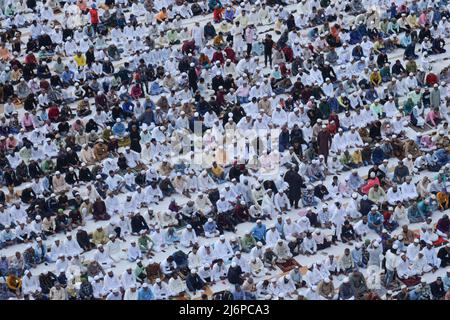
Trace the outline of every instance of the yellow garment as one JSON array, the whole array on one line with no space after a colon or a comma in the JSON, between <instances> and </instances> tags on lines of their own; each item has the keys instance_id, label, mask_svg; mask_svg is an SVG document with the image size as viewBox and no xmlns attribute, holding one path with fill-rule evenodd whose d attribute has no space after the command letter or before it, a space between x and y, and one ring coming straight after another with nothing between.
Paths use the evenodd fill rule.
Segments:
<instances>
[{"instance_id":1,"label":"yellow garment","mask_svg":"<svg viewBox=\"0 0 450 320\"><path fill-rule=\"evenodd\" d=\"M375 41L374 46L373 48L375 52L379 52L382 49L384 49L384 45L383 43L379 41Z\"/></svg>"},{"instance_id":2,"label":"yellow garment","mask_svg":"<svg viewBox=\"0 0 450 320\"><path fill-rule=\"evenodd\" d=\"M219 177L222 175L223 171L223 169L219 166L215 167L213 167L212 166L211 171L214 175L214 176Z\"/></svg>"},{"instance_id":3,"label":"yellow garment","mask_svg":"<svg viewBox=\"0 0 450 320\"><path fill-rule=\"evenodd\" d=\"M83 55L75 55L74 58L75 62L76 62L78 67L84 67L86 64L86 59L85 55L81 54Z\"/></svg>"},{"instance_id":4,"label":"yellow garment","mask_svg":"<svg viewBox=\"0 0 450 320\"><path fill-rule=\"evenodd\" d=\"M370 76L370 82L375 86L376 86L380 85L382 80L381 77L380 73L378 72L373 72Z\"/></svg>"},{"instance_id":5,"label":"yellow garment","mask_svg":"<svg viewBox=\"0 0 450 320\"><path fill-rule=\"evenodd\" d=\"M97 245L101 244L105 244L108 240L108 239L104 230L103 229L101 230L102 231L96 230L92 233L92 239L93 243Z\"/></svg>"},{"instance_id":6,"label":"yellow garment","mask_svg":"<svg viewBox=\"0 0 450 320\"><path fill-rule=\"evenodd\" d=\"M417 17L414 15L409 15L406 17L407 23L412 29L418 28L417 27L420 25L417 22Z\"/></svg>"},{"instance_id":7,"label":"yellow garment","mask_svg":"<svg viewBox=\"0 0 450 320\"><path fill-rule=\"evenodd\" d=\"M358 164L362 163L362 155L360 150L356 150L352 155L353 161L356 164Z\"/></svg>"}]
</instances>

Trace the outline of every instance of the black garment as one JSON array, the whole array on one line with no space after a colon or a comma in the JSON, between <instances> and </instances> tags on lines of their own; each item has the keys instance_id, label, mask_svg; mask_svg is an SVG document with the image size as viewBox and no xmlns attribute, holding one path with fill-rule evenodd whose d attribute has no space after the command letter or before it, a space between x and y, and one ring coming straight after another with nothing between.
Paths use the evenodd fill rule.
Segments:
<instances>
[{"instance_id":1,"label":"black garment","mask_svg":"<svg viewBox=\"0 0 450 320\"><path fill-rule=\"evenodd\" d=\"M406 73L406 71L402 64L401 63L397 64L397 63L393 65L391 71L393 75L400 75L402 73Z\"/></svg>"},{"instance_id":2,"label":"black garment","mask_svg":"<svg viewBox=\"0 0 450 320\"><path fill-rule=\"evenodd\" d=\"M263 43L264 45L264 53L265 63L266 67L269 60L270 66L271 68L272 66L272 54L273 48L275 44L273 40L270 38L266 38Z\"/></svg>"},{"instance_id":3,"label":"black garment","mask_svg":"<svg viewBox=\"0 0 450 320\"><path fill-rule=\"evenodd\" d=\"M56 162L56 170L60 171L62 173L66 172L67 167L68 169L68 164L66 154L64 153L60 153L62 154L58 155Z\"/></svg>"},{"instance_id":4,"label":"black garment","mask_svg":"<svg viewBox=\"0 0 450 320\"><path fill-rule=\"evenodd\" d=\"M204 35L207 41L208 40L214 38L217 34L215 29L213 25L211 24L206 24L204 27Z\"/></svg>"},{"instance_id":5,"label":"black garment","mask_svg":"<svg viewBox=\"0 0 450 320\"><path fill-rule=\"evenodd\" d=\"M367 200L361 199L360 204L360 208L359 212L364 216L368 214L371 209L371 208L375 203L368 199Z\"/></svg>"},{"instance_id":6,"label":"black garment","mask_svg":"<svg viewBox=\"0 0 450 320\"><path fill-rule=\"evenodd\" d=\"M440 248L437 255L441 260L441 264L440 267L443 268L444 268L450 265L450 252L446 250L446 249L445 245L444 247Z\"/></svg>"},{"instance_id":7,"label":"black garment","mask_svg":"<svg viewBox=\"0 0 450 320\"><path fill-rule=\"evenodd\" d=\"M419 41L419 43L422 43L425 38L427 37L429 39L433 39L431 35L431 31L427 28L428 29L422 28L419 33L418 37Z\"/></svg>"},{"instance_id":8,"label":"black garment","mask_svg":"<svg viewBox=\"0 0 450 320\"><path fill-rule=\"evenodd\" d=\"M194 274L189 274L186 278L186 285L190 292L201 290L204 287L205 283L197 274L193 275Z\"/></svg>"},{"instance_id":9,"label":"black garment","mask_svg":"<svg viewBox=\"0 0 450 320\"><path fill-rule=\"evenodd\" d=\"M80 161L78 156L76 152L72 151L71 151L67 153L66 157L68 164L68 165L75 166L80 164Z\"/></svg>"},{"instance_id":10,"label":"black garment","mask_svg":"<svg viewBox=\"0 0 450 320\"><path fill-rule=\"evenodd\" d=\"M324 66L320 68L322 75L323 79L330 78L330 79L333 83L337 80L337 76L334 70L331 66ZM326 96L325 95L325 94L322 95ZM323 93L323 91L321 92Z\"/></svg>"},{"instance_id":11,"label":"black garment","mask_svg":"<svg viewBox=\"0 0 450 320\"><path fill-rule=\"evenodd\" d=\"M190 67L188 71L189 88L193 90L191 91L196 92L198 89L198 84L197 86L198 78L197 74L195 68L196 67Z\"/></svg>"},{"instance_id":12,"label":"black garment","mask_svg":"<svg viewBox=\"0 0 450 320\"><path fill-rule=\"evenodd\" d=\"M329 193L327 189L324 185L318 185L314 187L314 195L317 197L321 200L323 200L324 196L328 195Z\"/></svg>"},{"instance_id":13,"label":"black garment","mask_svg":"<svg viewBox=\"0 0 450 320\"><path fill-rule=\"evenodd\" d=\"M84 230L78 230L76 234L76 239L81 248L86 251L90 250L90 249L92 245L90 241L88 233Z\"/></svg>"},{"instance_id":14,"label":"black garment","mask_svg":"<svg viewBox=\"0 0 450 320\"><path fill-rule=\"evenodd\" d=\"M230 284L235 285L237 284L242 285L244 281L241 275L243 272L240 266L236 266L235 268L230 267L228 271L227 278L230 283Z\"/></svg>"},{"instance_id":15,"label":"black garment","mask_svg":"<svg viewBox=\"0 0 450 320\"><path fill-rule=\"evenodd\" d=\"M229 171L229 178L230 182L234 177L237 181L240 181L240 176L242 173L240 169L236 166L233 166Z\"/></svg>"},{"instance_id":16,"label":"black garment","mask_svg":"<svg viewBox=\"0 0 450 320\"><path fill-rule=\"evenodd\" d=\"M316 123L319 118L322 119L323 116L321 111L320 110L319 108L313 107L307 111L307 115L310 119L311 127L313 127Z\"/></svg>"},{"instance_id":17,"label":"black garment","mask_svg":"<svg viewBox=\"0 0 450 320\"><path fill-rule=\"evenodd\" d=\"M36 199L37 197L33 189L29 188L26 188L22 190L21 197L22 202L26 203L30 203L31 201Z\"/></svg>"},{"instance_id":18,"label":"black garment","mask_svg":"<svg viewBox=\"0 0 450 320\"><path fill-rule=\"evenodd\" d=\"M16 171L16 179L21 183L26 182L29 178L28 168L24 162L23 162L17 166Z\"/></svg>"},{"instance_id":19,"label":"black garment","mask_svg":"<svg viewBox=\"0 0 450 320\"><path fill-rule=\"evenodd\" d=\"M126 156L119 156L118 161L117 159L117 164L120 170L126 170L128 167L127 161L125 157Z\"/></svg>"},{"instance_id":20,"label":"black garment","mask_svg":"<svg viewBox=\"0 0 450 320\"><path fill-rule=\"evenodd\" d=\"M342 239L344 244L347 241L343 239L355 239L355 232L352 225L351 224L345 225L345 223L342 227L341 234Z\"/></svg>"},{"instance_id":21,"label":"black garment","mask_svg":"<svg viewBox=\"0 0 450 320\"><path fill-rule=\"evenodd\" d=\"M93 299L93 289L91 283L88 281L86 281L81 283L79 293L78 292L80 300L89 300Z\"/></svg>"},{"instance_id":22,"label":"black garment","mask_svg":"<svg viewBox=\"0 0 450 320\"><path fill-rule=\"evenodd\" d=\"M149 230L148 224L147 223L144 218L140 215L136 215L131 218L131 225L132 233L138 233L142 230Z\"/></svg>"},{"instance_id":23,"label":"black garment","mask_svg":"<svg viewBox=\"0 0 450 320\"><path fill-rule=\"evenodd\" d=\"M212 79L211 84L211 88L216 92L218 91L220 86L224 86L224 81L223 77L219 75L220 76L214 76Z\"/></svg>"},{"instance_id":24,"label":"black garment","mask_svg":"<svg viewBox=\"0 0 450 320\"><path fill-rule=\"evenodd\" d=\"M94 176L88 167L82 167L79 171L79 180L83 182L88 182L93 180L94 178Z\"/></svg>"},{"instance_id":25,"label":"black garment","mask_svg":"<svg viewBox=\"0 0 450 320\"><path fill-rule=\"evenodd\" d=\"M308 213L307 212L306 216L309 220L312 227L319 228L320 226L320 224L318 220L318 215L316 213L312 212Z\"/></svg>"},{"instance_id":26,"label":"black garment","mask_svg":"<svg viewBox=\"0 0 450 320\"><path fill-rule=\"evenodd\" d=\"M90 68L92 64L94 61L95 63L95 55L93 50L88 50L85 55L86 59L86 63Z\"/></svg>"},{"instance_id":27,"label":"black garment","mask_svg":"<svg viewBox=\"0 0 450 320\"><path fill-rule=\"evenodd\" d=\"M16 186L20 185L16 177L16 175L14 171L10 169L4 173L4 176L5 184L9 186L9 185L13 185Z\"/></svg>"},{"instance_id":28,"label":"black garment","mask_svg":"<svg viewBox=\"0 0 450 320\"><path fill-rule=\"evenodd\" d=\"M89 133L92 131L93 131L97 132L99 128L97 123L92 119L90 119L86 125L85 128L86 132Z\"/></svg>"},{"instance_id":29,"label":"black garment","mask_svg":"<svg viewBox=\"0 0 450 320\"><path fill-rule=\"evenodd\" d=\"M292 206L298 207L298 203L301 198L301 188L305 188L305 185L303 179L299 173L297 171L293 170L288 170L285 175L284 177L284 181L288 183L289 187L287 194L288 197Z\"/></svg>"},{"instance_id":30,"label":"black garment","mask_svg":"<svg viewBox=\"0 0 450 320\"><path fill-rule=\"evenodd\" d=\"M377 125L372 125L371 127L370 125L369 136L374 140L379 140L381 137L381 126Z\"/></svg>"},{"instance_id":31,"label":"black garment","mask_svg":"<svg viewBox=\"0 0 450 320\"><path fill-rule=\"evenodd\" d=\"M437 283L437 281L435 281L430 284L430 287L433 298L434 299L436 300L441 299L445 296L446 292L444 289L443 283L442 280L440 284Z\"/></svg>"},{"instance_id":32,"label":"black garment","mask_svg":"<svg viewBox=\"0 0 450 320\"><path fill-rule=\"evenodd\" d=\"M278 190L275 183L271 180L267 180L263 182L264 191L265 190L272 189L273 193L274 194L278 193Z\"/></svg>"},{"instance_id":33,"label":"black garment","mask_svg":"<svg viewBox=\"0 0 450 320\"><path fill-rule=\"evenodd\" d=\"M49 271L45 275L44 273L39 276L39 283L43 294L49 294L50 290L54 285L57 280L57 278L55 274Z\"/></svg>"},{"instance_id":34,"label":"black garment","mask_svg":"<svg viewBox=\"0 0 450 320\"><path fill-rule=\"evenodd\" d=\"M65 180L69 185L74 185L72 184L78 183L78 178L75 172L74 171L70 172L66 173Z\"/></svg>"},{"instance_id":35,"label":"black garment","mask_svg":"<svg viewBox=\"0 0 450 320\"><path fill-rule=\"evenodd\" d=\"M130 134L130 141L131 139L130 149L136 152L141 153L142 150L140 142L141 137L138 131L131 131Z\"/></svg>"}]
</instances>

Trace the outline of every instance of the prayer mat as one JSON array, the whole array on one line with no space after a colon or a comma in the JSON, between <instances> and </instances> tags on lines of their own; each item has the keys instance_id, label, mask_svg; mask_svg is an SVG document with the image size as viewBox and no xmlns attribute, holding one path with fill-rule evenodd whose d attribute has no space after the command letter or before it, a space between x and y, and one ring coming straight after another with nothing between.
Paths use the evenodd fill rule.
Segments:
<instances>
[{"instance_id":1,"label":"prayer mat","mask_svg":"<svg viewBox=\"0 0 450 320\"><path fill-rule=\"evenodd\" d=\"M408 126L415 131L419 133L422 133L431 129L433 128L430 126L426 123L425 123L423 128L416 126L411 123L410 122Z\"/></svg>"},{"instance_id":2,"label":"prayer mat","mask_svg":"<svg viewBox=\"0 0 450 320\"><path fill-rule=\"evenodd\" d=\"M412 277L405 279L399 279L400 281L408 287L411 287L417 285L421 282L421 277L415 276L416 277Z\"/></svg>"},{"instance_id":3,"label":"prayer mat","mask_svg":"<svg viewBox=\"0 0 450 320\"><path fill-rule=\"evenodd\" d=\"M301 267L301 265L294 259L292 258L282 263L281 262L277 262L276 265L284 272L288 272L295 268L297 266Z\"/></svg>"}]
</instances>

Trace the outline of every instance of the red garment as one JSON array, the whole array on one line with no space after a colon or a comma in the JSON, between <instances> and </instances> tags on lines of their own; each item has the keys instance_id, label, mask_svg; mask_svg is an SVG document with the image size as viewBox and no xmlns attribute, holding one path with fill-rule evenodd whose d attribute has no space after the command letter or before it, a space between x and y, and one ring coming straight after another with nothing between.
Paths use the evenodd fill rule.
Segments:
<instances>
[{"instance_id":1,"label":"red garment","mask_svg":"<svg viewBox=\"0 0 450 320\"><path fill-rule=\"evenodd\" d=\"M397 9L397 11L399 14L403 13L407 13L408 11L408 7L404 4L400 5Z\"/></svg>"},{"instance_id":2,"label":"red garment","mask_svg":"<svg viewBox=\"0 0 450 320\"><path fill-rule=\"evenodd\" d=\"M336 114L333 115L333 114L329 116L328 120L329 122L334 121L337 128L339 128L340 127L339 116Z\"/></svg>"},{"instance_id":3,"label":"red garment","mask_svg":"<svg viewBox=\"0 0 450 320\"><path fill-rule=\"evenodd\" d=\"M442 237L440 236L437 238L439 239L433 242L433 246L439 247L440 246L447 243L448 241Z\"/></svg>"},{"instance_id":4,"label":"red garment","mask_svg":"<svg viewBox=\"0 0 450 320\"><path fill-rule=\"evenodd\" d=\"M56 122L58 120L60 112L57 106L51 106L48 111L48 115L49 119L53 122Z\"/></svg>"},{"instance_id":5,"label":"red garment","mask_svg":"<svg viewBox=\"0 0 450 320\"><path fill-rule=\"evenodd\" d=\"M439 80L436 74L432 73L429 73L426 77L426 82L428 86L432 86L437 83L439 82Z\"/></svg>"},{"instance_id":6,"label":"red garment","mask_svg":"<svg viewBox=\"0 0 450 320\"><path fill-rule=\"evenodd\" d=\"M213 16L214 22L219 23L222 19L222 15L223 9L221 8L215 8L213 12Z\"/></svg>"},{"instance_id":7,"label":"red garment","mask_svg":"<svg viewBox=\"0 0 450 320\"><path fill-rule=\"evenodd\" d=\"M244 221L249 219L249 215L248 210L244 207L239 204L235 206L234 213L235 217L242 221L243 219Z\"/></svg>"},{"instance_id":8,"label":"red garment","mask_svg":"<svg viewBox=\"0 0 450 320\"><path fill-rule=\"evenodd\" d=\"M29 65L32 64L30 65L34 64L37 64L37 60L35 56L31 53L26 56L24 60L25 64Z\"/></svg>"},{"instance_id":9,"label":"red garment","mask_svg":"<svg viewBox=\"0 0 450 320\"><path fill-rule=\"evenodd\" d=\"M224 49L227 59L229 59L232 61L230 62L236 63L236 55L233 49L229 47L228 47Z\"/></svg>"},{"instance_id":10,"label":"red garment","mask_svg":"<svg viewBox=\"0 0 450 320\"><path fill-rule=\"evenodd\" d=\"M212 62L213 63L216 61L220 61L221 65L223 65L225 61L223 54L221 51L216 52L218 51L215 51L213 55Z\"/></svg>"},{"instance_id":11,"label":"red garment","mask_svg":"<svg viewBox=\"0 0 450 320\"><path fill-rule=\"evenodd\" d=\"M284 47L282 50L282 51L284 54L285 58L287 62L292 62L294 57L293 50L289 47Z\"/></svg>"},{"instance_id":12,"label":"red garment","mask_svg":"<svg viewBox=\"0 0 450 320\"><path fill-rule=\"evenodd\" d=\"M40 81L40 89L44 91L48 91L50 87L50 85L48 81L44 79Z\"/></svg>"},{"instance_id":13,"label":"red garment","mask_svg":"<svg viewBox=\"0 0 450 320\"><path fill-rule=\"evenodd\" d=\"M220 90L218 91L217 92L216 97L216 101L219 106L224 106L225 104L225 92Z\"/></svg>"},{"instance_id":14,"label":"red garment","mask_svg":"<svg viewBox=\"0 0 450 320\"><path fill-rule=\"evenodd\" d=\"M186 54L191 53L193 53L195 49L195 40L191 40L193 41L184 41L182 47L182 53Z\"/></svg>"},{"instance_id":15,"label":"red garment","mask_svg":"<svg viewBox=\"0 0 450 320\"><path fill-rule=\"evenodd\" d=\"M91 24L94 24L95 25L99 23L98 11L96 9L92 8L89 11L91 20Z\"/></svg>"},{"instance_id":16,"label":"red garment","mask_svg":"<svg viewBox=\"0 0 450 320\"><path fill-rule=\"evenodd\" d=\"M385 223L389 221L392 214L392 212L388 211L383 211L384 223L387 224Z\"/></svg>"},{"instance_id":17,"label":"red garment","mask_svg":"<svg viewBox=\"0 0 450 320\"><path fill-rule=\"evenodd\" d=\"M301 95L301 100L304 101L309 101L310 98L312 94L312 90L308 87L306 87L302 90Z\"/></svg>"},{"instance_id":18,"label":"red garment","mask_svg":"<svg viewBox=\"0 0 450 320\"><path fill-rule=\"evenodd\" d=\"M371 188L376 184L380 186L381 185L378 177L377 177L373 179L369 179L366 185L365 185L361 188L361 192L365 194L368 194Z\"/></svg>"},{"instance_id":19,"label":"red garment","mask_svg":"<svg viewBox=\"0 0 450 320\"><path fill-rule=\"evenodd\" d=\"M95 98L95 103L100 106L105 107L107 106L107 100L106 95L102 94L103 95L97 95Z\"/></svg>"},{"instance_id":20,"label":"red garment","mask_svg":"<svg viewBox=\"0 0 450 320\"><path fill-rule=\"evenodd\" d=\"M132 98L136 100L142 96L142 91L140 86L138 85L134 85L131 90L130 94Z\"/></svg>"},{"instance_id":21,"label":"red garment","mask_svg":"<svg viewBox=\"0 0 450 320\"><path fill-rule=\"evenodd\" d=\"M290 72L291 71L287 68L285 63L280 63L279 65L280 71L283 77L285 77L289 76Z\"/></svg>"},{"instance_id":22,"label":"red garment","mask_svg":"<svg viewBox=\"0 0 450 320\"><path fill-rule=\"evenodd\" d=\"M327 129L329 133L333 136L337 133L338 126L337 128L336 124L331 124L331 123L327 125Z\"/></svg>"}]
</instances>

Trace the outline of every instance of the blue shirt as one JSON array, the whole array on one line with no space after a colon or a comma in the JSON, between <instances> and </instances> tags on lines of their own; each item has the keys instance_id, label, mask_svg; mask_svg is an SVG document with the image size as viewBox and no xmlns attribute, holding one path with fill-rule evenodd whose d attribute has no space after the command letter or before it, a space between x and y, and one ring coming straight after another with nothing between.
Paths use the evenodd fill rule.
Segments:
<instances>
[{"instance_id":1,"label":"blue shirt","mask_svg":"<svg viewBox=\"0 0 450 320\"><path fill-rule=\"evenodd\" d=\"M266 226L263 224L260 225L262 226L255 225L252 230L252 235L253 235L255 239L260 240L264 240L265 238L266 230Z\"/></svg>"},{"instance_id":2,"label":"blue shirt","mask_svg":"<svg viewBox=\"0 0 450 320\"><path fill-rule=\"evenodd\" d=\"M134 109L134 104L132 102L128 101L129 102L124 102L122 106L122 108L124 112L133 113Z\"/></svg>"},{"instance_id":3,"label":"blue shirt","mask_svg":"<svg viewBox=\"0 0 450 320\"><path fill-rule=\"evenodd\" d=\"M138 293L138 300L153 300L154 298L154 296L150 288L146 288L148 289L146 290L143 288L141 288Z\"/></svg>"},{"instance_id":4,"label":"blue shirt","mask_svg":"<svg viewBox=\"0 0 450 320\"><path fill-rule=\"evenodd\" d=\"M216 224L213 222L209 222L205 223L203 227L205 232L213 233L214 232L218 229L216 229Z\"/></svg>"},{"instance_id":5,"label":"blue shirt","mask_svg":"<svg viewBox=\"0 0 450 320\"><path fill-rule=\"evenodd\" d=\"M68 83L74 78L74 74L73 72L69 70L70 71L64 71L61 76L62 80L64 83Z\"/></svg>"},{"instance_id":6,"label":"blue shirt","mask_svg":"<svg viewBox=\"0 0 450 320\"><path fill-rule=\"evenodd\" d=\"M369 213L368 216L368 223L371 224L377 224L377 225L382 223L384 219L382 215L378 212L374 213L376 214Z\"/></svg>"},{"instance_id":7,"label":"blue shirt","mask_svg":"<svg viewBox=\"0 0 450 320\"><path fill-rule=\"evenodd\" d=\"M362 251L361 249L357 250L356 249L352 250L351 254L354 262L357 263L361 263L362 261Z\"/></svg>"},{"instance_id":8,"label":"blue shirt","mask_svg":"<svg viewBox=\"0 0 450 320\"><path fill-rule=\"evenodd\" d=\"M112 129L114 135L122 137L125 133L126 129L125 125L121 122L114 124L114 125Z\"/></svg>"}]
</instances>

